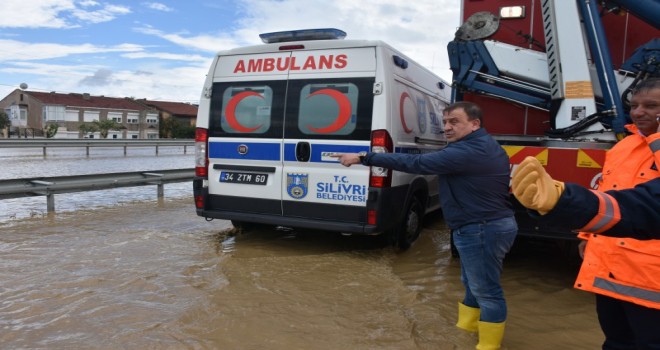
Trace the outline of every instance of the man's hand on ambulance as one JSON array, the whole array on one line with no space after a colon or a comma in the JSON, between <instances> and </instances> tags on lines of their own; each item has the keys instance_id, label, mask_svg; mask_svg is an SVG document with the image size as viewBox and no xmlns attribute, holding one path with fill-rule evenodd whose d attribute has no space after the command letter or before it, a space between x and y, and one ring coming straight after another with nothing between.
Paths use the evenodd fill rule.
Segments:
<instances>
[{"instance_id":1,"label":"man's hand on ambulance","mask_svg":"<svg viewBox=\"0 0 660 350\"><path fill-rule=\"evenodd\" d=\"M338 158L340 164L345 165L343 166L349 167L354 164L360 164L361 162L360 155L357 153L334 153L334 154L330 156L333 157Z\"/></svg>"},{"instance_id":2,"label":"man's hand on ambulance","mask_svg":"<svg viewBox=\"0 0 660 350\"><path fill-rule=\"evenodd\" d=\"M514 195L523 206L537 211L543 215L552 210L557 203L564 189L564 183L551 178L537 159L533 157L527 157L519 164L512 177L512 191Z\"/></svg>"}]
</instances>

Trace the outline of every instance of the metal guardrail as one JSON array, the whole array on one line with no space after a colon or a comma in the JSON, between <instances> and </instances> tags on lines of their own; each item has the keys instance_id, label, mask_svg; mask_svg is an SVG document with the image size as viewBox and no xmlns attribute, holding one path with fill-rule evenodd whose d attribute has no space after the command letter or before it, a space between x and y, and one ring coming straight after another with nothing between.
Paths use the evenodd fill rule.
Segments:
<instances>
[{"instance_id":1,"label":"metal guardrail","mask_svg":"<svg viewBox=\"0 0 660 350\"><path fill-rule=\"evenodd\" d=\"M167 139L157 139L153 140L143 139L17 139L0 139L0 148L43 148L43 155L45 156L47 147L85 147L89 156L89 147L123 147L126 155L128 147L155 147L157 155L159 147L183 146L185 155L188 146L194 146L194 140L190 139L179 140Z\"/></svg>"},{"instance_id":2,"label":"metal guardrail","mask_svg":"<svg viewBox=\"0 0 660 350\"><path fill-rule=\"evenodd\" d=\"M132 187L150 185L157 185L157 196L161 199L164 195L163 184L170 183L192 181L194 174L194 168L186 169L160 170L84 175L55 177L46 177L0 180L0 200L36 196L47 196L47 213L55 212L55 194L100 190L124 187Z\"/></svg>"}]
</instances>

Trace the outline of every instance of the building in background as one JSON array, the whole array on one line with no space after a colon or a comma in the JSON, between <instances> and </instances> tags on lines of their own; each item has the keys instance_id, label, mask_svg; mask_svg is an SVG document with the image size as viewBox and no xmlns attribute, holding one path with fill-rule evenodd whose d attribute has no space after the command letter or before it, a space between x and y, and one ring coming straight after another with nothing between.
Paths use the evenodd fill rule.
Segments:
<instances>
[{"instance_id":1,"label":"building in background","mask_svg":"<svg viewBox=\"0 0 660 350\"><path fill-rule=\"evenodd\" d=\"M0 110L6 112L11 122L9 129L9 137L45 137L45 130L51 125L56 124L58 128L54 138L100 138L100 132L85 132L81 125L96 121L115 120L120 126L120 130L109 130L107 138L124 139L156 139L160 138L161 121L171 118L181 125L188 126L192 125L193 130L198 106L189 104L176 102L137 100L130 98L118 98L75 93L40 92L16 89L0 101Z\"/></svg>"},{"instance_id":2,"label":"building in background","mask_svg":"<svg viewBox=\"0 0 660 350\"><path fill-rule=\"evenodd\" d=\"M160 138L194 138L194 130L196 125L196 121L198 106L193 104L179 102L159 101L142 99L138 99L137 102L141 103L150 108L158 111L160 119Z\"/></svg>"}]
</instances>

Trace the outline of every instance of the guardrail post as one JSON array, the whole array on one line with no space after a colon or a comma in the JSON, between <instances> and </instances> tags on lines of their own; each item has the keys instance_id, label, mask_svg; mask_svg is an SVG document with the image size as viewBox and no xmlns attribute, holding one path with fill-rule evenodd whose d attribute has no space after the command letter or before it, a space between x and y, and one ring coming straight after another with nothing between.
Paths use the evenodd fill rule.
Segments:
<instances>
[{"instance_id":1,"label":"guardrail post","mask_svg":"<svg viewBox=\"0 0 660 350\"><path fill-rule=\"evenodd\" d=\"M54 194L50 192L47 186L51 186L55 184L55 183L49 181L39 180L31 180L30 183L34 185L45 186L46 186L46 192L45 190L47 201L47 213L53 213L55 209Z\"/></svg>"},{"instance_id":2,"label":"guardrail post","mask_svg":"<svg viewBox=\"0 0 660 350\"><path fill-rule=\"evenodd\" d=\"M43 155L45 158L47 153L46 152L46 146L44 146L43 149Z\"/></svg>"},{"instance_id":3,"label":"guardrail post","mask_svg":"<svg viewBox=\"0 0 660 350\"><path fill-rule=\"evenodd\" d=\"M164 185L162 181L160 180L164 175L160 173L146 172L141 174L144 176L156 177L159 178L157 184L156 182L157 188L157 197L161 200L164 196Z\"/></svg>"},{"instance_id":4,"label":"guardrail post","mask_svg":"<svg viewBox=\"0 0 660 350\"><path fill-rule=\"evenodd\" d=\"M184 147L184 154L187 154L187 146L186 145L182 146Z\"/></svg>"},{"instance_id":5,"label":"guardrail post","mask_svg":"<svg viewBox=\"0 0 660 350\"><path fill-rule=\"evenodd\" d=\"M128 155L127 154L127 147L125 144L124 149L124 156Z\"/></svg>"},{"instance_id":6,"label":"guardrail post","mask_svg":"<svg viewBox=\"0 0 660 350\"><path fill-rule=\"evenodd\" d=\"M159 151L158 145L156 145L156 155L158 155Z\"/></svg>"},{"instance_id":7,"label":"guardrail post","mask_svg":"<svg viewBox=\"0 0 660 350\"><path fill-rule=\"evenodd\" d=\"M55 201L54 194L50 193L49 193L46 195L47 199L47 213L54 213L55 209Z\"/></svg>"},{"instance_id":8,"label":"guardrail post","mask_svg":"<svg viewBox=\"0 0 660 350\"><path fill-rule=\"evenodd\" d=\"M90 146L88 146L90 145L86 146L86 156L89 156L89 152Z\"/></svg>"}]
</instances>

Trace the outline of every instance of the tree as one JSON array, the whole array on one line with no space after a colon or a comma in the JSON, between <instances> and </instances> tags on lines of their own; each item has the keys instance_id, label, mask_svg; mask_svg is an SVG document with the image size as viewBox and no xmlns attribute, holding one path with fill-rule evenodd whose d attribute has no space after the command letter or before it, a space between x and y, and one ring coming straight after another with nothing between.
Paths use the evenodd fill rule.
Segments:
<instances>
[{"instance_id":1,"label":"tree","mask_svg":"<svg viewBox=\"0 0 660 350\"><path fill-rule=\"evenodd\" d=\"M100 134L100 137L104 139L107 138L109 130L114 130L116 131L121 129L121 125L114 120L110 119L105 119L107 120L100 120L102 121L96 120L91 123L98 129L98 130Z\"/></svg>"},{"instance_id":2,"label":"tree","mask_svg":"<svg viewBox=\"0 0 660 350\"><path fill-rule=\"evenodd\" d=\"M169 117L161 120L159 132L161 138L194 139L195 135L195 131L196 127L193 125L189 125L185 124L179 120L174 117Z\"/></svg>"},{"instance_id":3,"label":"tree","mask_svg":"<svg viewBox=\"0 0 660 350\"><path fill-rule=\"evenodd\" d=\"M173 138L176 132L181 126L179 122L175 117L170 117L161 119L160 126L160 130L159 130L161 138Z\"/></svg>"},{"instance_id":4,"label":"tree","mask_svg":"<svg viewBox=\"0 0 660 350\"><path fill-rule=\"evenodd\" d=\"M83 123L79 125L79 127L80 137L83 138L89 133L93 133L97 131L97 129L96 125L89 123Z\"/></svg>"},{"instance_id":5,"label":"tree","mask_svg":"<svg viewBox=\"0 0 660 350\"><path fill-rule=\"evenodd\" d=\"M5 134L5 129L10 127L11 126L11 122L6 112L2 111L0 111L0 133L6 136L9 134Z\"/></svg>"},{"instance_id":6,"label":"tree","mask_svg":"<svg viewBox=\"0 0 660 350\"><path fill-rule=\"evenodd\" d=\"M11 124L9 117L6 112L2 111L0 111L0 129L3 129L10 126Z\"/></svg>"},{"instance_id":7,"label":"tree","mask_svg":"<svg viewBox=\"0 0 660 350\"><path fill-rule=\"evenodd\" d=\"M49 138L53 138L57 133L59 128L59 124L55 123L51 124L49 124L46 129L46 137Z\"/></svg>"}]
</instances>

